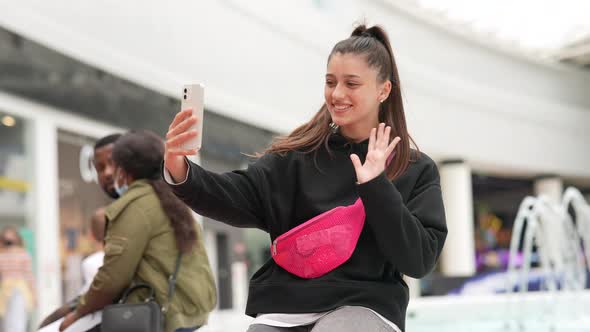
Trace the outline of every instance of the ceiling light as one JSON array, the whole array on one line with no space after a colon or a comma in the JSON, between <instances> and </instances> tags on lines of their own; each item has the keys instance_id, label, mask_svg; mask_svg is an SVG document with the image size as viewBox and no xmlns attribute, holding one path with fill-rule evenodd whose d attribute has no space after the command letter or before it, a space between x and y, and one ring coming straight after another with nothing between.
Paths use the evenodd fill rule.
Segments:
<instances>
[{"instance_id":1,"label":"ceiling light","mask_svg":"<svg viewBox=\"0 0 590 332\"><path fill-rule=\"evenodd\" d=\"M5 115L7 116L2 117L2 121L1 119L2 124L8 127L13 127L16 123L16 119L11 116Z\"/></svg>"}]
</instances>

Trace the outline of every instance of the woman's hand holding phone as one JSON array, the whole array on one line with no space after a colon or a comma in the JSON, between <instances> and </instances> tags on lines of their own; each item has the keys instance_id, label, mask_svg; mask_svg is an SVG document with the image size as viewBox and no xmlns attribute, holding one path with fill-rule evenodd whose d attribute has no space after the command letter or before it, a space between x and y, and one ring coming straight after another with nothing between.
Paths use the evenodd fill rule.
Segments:
<instances>
[{"instance_id":1,"label":"woman's hand holding phone","mask_svg":"<svg viewBox=\"0 0 590 332\"><path fill-rule=\"evenodd\" d=\"M185 177L187 172L187 164L184 157L190 155L195 155L199 149L187 149L183 147L185 143L201 134L196 131L191 129L191 127L201 121L203 121L193 114L193 109L185 109L178 113L177 114L169 127L166 137L164 161L164 165L174 180L178 182L182 181Z\"/></svg>"}]
</instances>

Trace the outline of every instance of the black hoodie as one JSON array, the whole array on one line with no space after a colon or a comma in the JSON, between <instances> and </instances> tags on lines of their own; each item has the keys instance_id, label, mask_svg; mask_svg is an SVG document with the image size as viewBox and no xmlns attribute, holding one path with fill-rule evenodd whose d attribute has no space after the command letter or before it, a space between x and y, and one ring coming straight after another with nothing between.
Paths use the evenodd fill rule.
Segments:
<instances>
[{"instance_id":1,"label":"black hoodie","mask_svg":"<svg viewBox=\"0 0 590 332\"><path fill-rule=\"evenodd\" d=\"M255 273L250 282L246 314L253 316L264 313L305 313L324 312L343 306L362 306L374 310L404 330L406 309L408 302L408 288L401 275L419 278L430 272L434 267L443 247L447 232L438 171L436 165L427 155L413 151L415 159L398 179L390 182L383 173L370 181L359 185L349 155L355 152L364 163L368 142L351 143L337 133L329 138L330 153L323 147L315 153L290 152L283 155L267 154L244 170L220 174L207 171L190 162L187 180L180 184L171 186L175 194L199 214L238 227L255 227L269 232L271 240L317 215L338 206L353 204L358 197L362 199L366 214L366 222L353 255L341 266L321 277L313 279L303 279L287 272L270 259Z\"/></svg>"}]
</instances>

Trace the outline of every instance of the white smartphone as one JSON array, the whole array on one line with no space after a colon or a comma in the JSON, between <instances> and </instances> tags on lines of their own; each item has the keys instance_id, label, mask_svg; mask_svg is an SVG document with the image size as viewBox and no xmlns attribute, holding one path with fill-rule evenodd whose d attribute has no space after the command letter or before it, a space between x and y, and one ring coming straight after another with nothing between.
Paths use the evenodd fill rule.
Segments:
<instances>
[{"instance_id":1,"label":"white smartphone","mask_svg":"<svg viewBox=\"0 0 590 332\"><path fill-rule=\"evenodd\" d=\"M197 136L185 142L182 146L183 149L200 149L202 144L203 130L204 102L204 86L201 84L186 84L188 85L183 85L181 99L181 110L192 109L193 115L195 115L198 119L197 123L189 128L189 130L196 130Z\"/></svg>"}]
</instances>

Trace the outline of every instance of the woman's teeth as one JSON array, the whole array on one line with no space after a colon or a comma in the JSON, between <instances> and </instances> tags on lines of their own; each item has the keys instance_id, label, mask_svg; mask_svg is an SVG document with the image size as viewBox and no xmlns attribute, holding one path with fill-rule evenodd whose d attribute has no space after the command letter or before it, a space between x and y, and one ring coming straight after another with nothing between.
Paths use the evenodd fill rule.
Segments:
<instances>
[{"instance_id":1,"label":"woman's teeth","mask_svg":"<svg viewBox=\"0 0 590 332\"><path fill-rule=\"evenodd\" d=\"M347 110L351 108L351 105L334 105L335 110L339 111L343 111Z\"/></svg>"}]
</instances>

